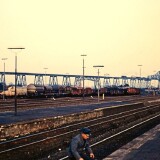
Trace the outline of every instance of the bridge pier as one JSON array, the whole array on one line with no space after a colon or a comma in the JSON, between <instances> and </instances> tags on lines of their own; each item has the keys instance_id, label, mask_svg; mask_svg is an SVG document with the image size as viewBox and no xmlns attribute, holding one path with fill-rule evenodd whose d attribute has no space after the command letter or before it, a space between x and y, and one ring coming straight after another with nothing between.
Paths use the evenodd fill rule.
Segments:
<instances>
[{"instance_id":1,"label":"bridge pier","mask_svg":"<svg viewBox=\"0 0 160 160\"><path fill-rule=\"evenodd\" d=\"M17 86L26 86L27 84L26 79L26 75L19 75L18 73L17 78Z\"/></svg>"},{"instance_id":2,"label":"bridge pier","mask_svg":"<svg viewBox=\"0 0 160 160\"><path fill-rule=\"evenodd\" d=\"M58 81L57 76L50 76L49 81L49 85L51 86L58 85Z\"/></svg>"},{"instance_id":3,"label":"bridge pier","mask_svg":"<svg viewBox=\"0 0 160 160\"><path fill-rule=\"evenodd\" d=\"M35 85L44 85L43 75L35 75L34 84Z\"/></svg>"},{"instance_id":4,"label":"bridge pier","mask_svg":"<svg viewBox=\"0 0 160 160\"><path fill-rule=\"evenodd\" d=\"M71 86L71 80L69 75L65 75L64 77L63 75L62 85L65 86Z\"/></svg>"}]
</instances>

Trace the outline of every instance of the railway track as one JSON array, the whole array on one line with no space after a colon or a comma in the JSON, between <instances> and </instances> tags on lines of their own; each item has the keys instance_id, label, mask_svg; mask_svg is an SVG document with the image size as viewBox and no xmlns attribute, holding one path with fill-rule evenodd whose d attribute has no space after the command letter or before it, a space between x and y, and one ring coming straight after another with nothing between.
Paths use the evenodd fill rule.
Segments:
<instances>
[{"instance_id":1,"label":"railway track","mask_svg":"<svg viewBox=\"0 0 160 160\"><path fill-rule=\"evenodd\" d=\"M19 111L20 110L24 110L38 108L55 107L68 106L75 105L90 104L97 103L97 97L86 97L84 101L83 100L83 99L79 97L69 98L71 97L67 97L63 98L57 98L56 100L54 99L34 99L18 99L17 103ZM100 102L104 102L119 101L128 101L132 102L139 101L145 101L146 99L146 97L136 96L121 96L117 97L105 97L104 99L100 99ZM8 99L6 100L0 100L0 112L11 111L15 110L14 109L14 99ZM147 100L153 100L158 97L147 97Z\"/></svg>"},{"instance_id":2,"label":"railway track","mask_svg":"<svg viewBox=\"0 0 160 160\"><path fill-rule=\"evenodd\" d=\"M21 158L24 154L26 159L40 159L40 157L44 157L43 159L48 156L52 159L56 160L57 159L67 159L65 149L68 143L72 136L78 133L81 127L88 126L92 131L93 136L91 140L92 145L96 151L97 146L101 144L105 141L110 141L110 138L116 137L126 132L139 126L142 124L146 123L153 119L159 119L160 105L156 104L157 105L152 105L141 108L129 110L115 114L85 121L81 122L82 123L71 124L67 126L45 131L39 133L26 136L6 141L0 143L0 159L6 159L4 160L14 159L23 159Z\"/></svg>"}]
</instances>

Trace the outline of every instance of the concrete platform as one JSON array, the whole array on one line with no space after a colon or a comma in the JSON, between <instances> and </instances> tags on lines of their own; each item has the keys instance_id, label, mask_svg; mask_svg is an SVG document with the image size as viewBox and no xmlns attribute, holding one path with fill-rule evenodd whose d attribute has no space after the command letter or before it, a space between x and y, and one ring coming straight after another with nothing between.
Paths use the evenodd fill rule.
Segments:
<instances>
[{"instance_id":1,"label":"concrete platform","mask_svg":"<svg viewBox=\"0 0 160 160\"><path fill-rule=\"evenodd\" d=\"M129 143L121 147L121 148L114 152L110 155L104 159L102 160L160 160L160 124L154 128L140 136L135 139Z\"/></svg>"}]
</instances>

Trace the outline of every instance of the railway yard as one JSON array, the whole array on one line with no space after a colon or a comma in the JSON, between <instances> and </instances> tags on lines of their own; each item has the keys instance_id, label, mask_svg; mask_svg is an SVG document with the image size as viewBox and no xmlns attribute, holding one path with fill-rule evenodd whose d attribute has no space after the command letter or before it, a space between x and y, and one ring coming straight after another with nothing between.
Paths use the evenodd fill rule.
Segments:
<instances>
[{"instance_id":1,"label":"railway yard","mask_svg":"<svg viewBox=\"0 0 160 160\"><path fill-rule=\"evenodd\" d=\"M0 160L160 160L160 65L159 61L160 55L160 19L160 0L103 0L99 1L93 0L68 0L59 1L57 0L27 0L0 0L0 22L1 26L0 33L0 132Z\"/></svg>"},{"instance_id":2,"label":"railway yard","mask_svg":"<svg viewBox=\"0 0 160 160\"><path fill-rule=\"evenodd\" d=\"M1 124L0 149L0 159L11 160L27 159L40 160L45 160L49 159L56 160L63 160L68 159L66 152L66 149L71 138L79 132L79 129L85 126L89 127L92 131L92 135L90 141L97 160L102 160L126 144L159 124L160 120L160 96L144 96L136 95L134 96L120 96L100 98L100 102L97 104L97 97L85 97L85 99L78 97L49 98L23 99L17 99L18 112L17 116L14 116L14 99L0 100L0 120Z\"/></svg>"}]
</instances>

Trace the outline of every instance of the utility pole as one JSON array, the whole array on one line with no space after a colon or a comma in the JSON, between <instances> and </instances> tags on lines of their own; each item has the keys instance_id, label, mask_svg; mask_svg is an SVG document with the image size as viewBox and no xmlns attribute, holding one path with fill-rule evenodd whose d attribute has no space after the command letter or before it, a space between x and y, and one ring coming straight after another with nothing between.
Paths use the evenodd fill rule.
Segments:
<instances>
[{"instance_id":1,"label":"utility pole","mask_svg":"<svg viewBox=\"0 0 160 160\"><path fill-rule=\"evenodd\" d=\"M17 52L15 52L15 116L17 116ZM26 48L20 48L14 47L16 48L7 48L10 50L15 50L15 51L24 49Z\"/></svg>"},{"instance_id":2,"label":"utility pole","mask_svg":"<svg viewBox=\"0 0 160 160\"><path fill-rule=\"evenodd\" d=\"M105 67L102 65L97 65L92 67L98 68L98 104L99 102L99 68Z\"/></svg>"},{"instance_id":3,"label":"utility pole","mask_svg":"<svg viewBox=\"0 0 160 160\"><path fill-rule=\"evenodd\" d=\"M4 62L4 72L3 85L3 100L5 100L4 88L5 84L5 60L9 59L7 58L2 58L2 59Z\"/></svg>"},{"instance_id":4,"label":"utility pole","mask_svg":"<svg viewBox=\"0 0 160 160\"><path fill-rule=\"evenodd\" d=\"M83 56L83 102L84 100L85 95L84 90L84 67L85 69L84 64L84 56L88 56L84 54L80 56Z\"/></svg>"},{"instance_id":5,"label":"utility pole","mask_svg":"<svg viewBox=\"0 0 160 160\"><path fill-rule=\"evenodd\" d=\"M140 68L140 90L141 88L141 67L144 65L138 65Z\"/></svg>"}]
</instances>

